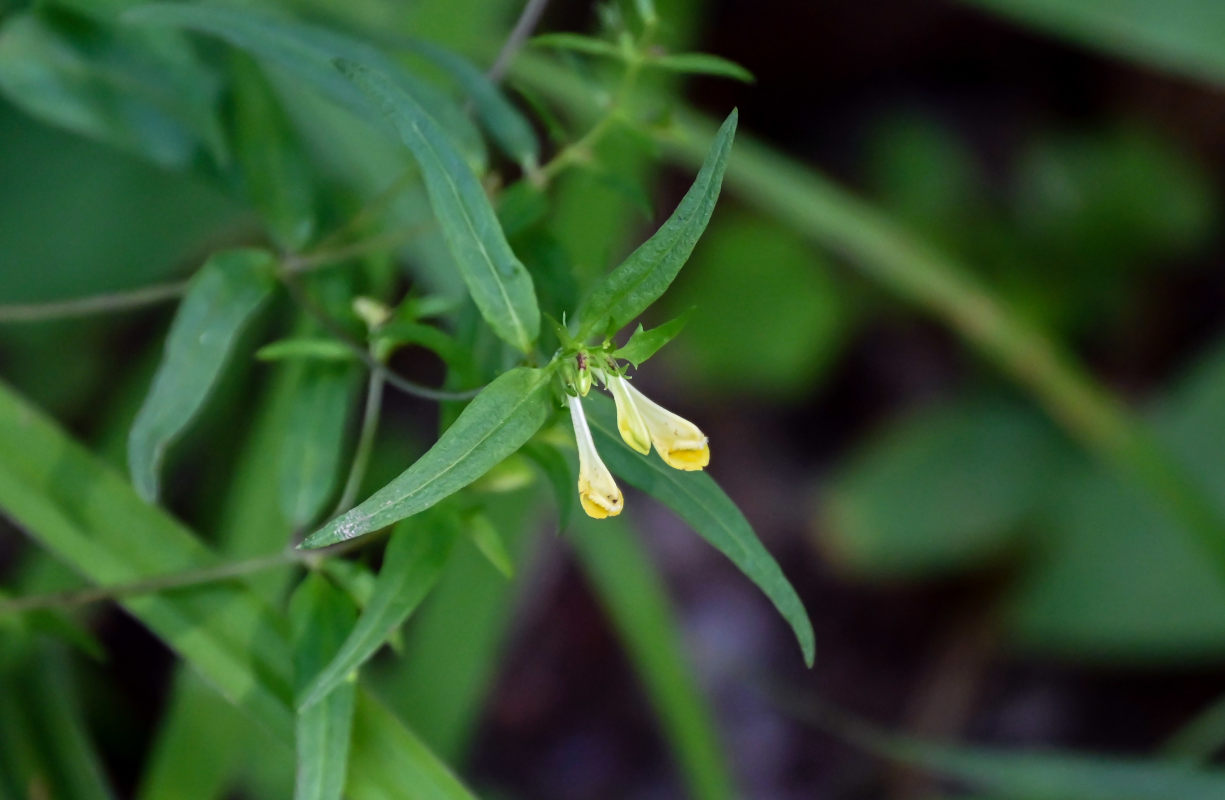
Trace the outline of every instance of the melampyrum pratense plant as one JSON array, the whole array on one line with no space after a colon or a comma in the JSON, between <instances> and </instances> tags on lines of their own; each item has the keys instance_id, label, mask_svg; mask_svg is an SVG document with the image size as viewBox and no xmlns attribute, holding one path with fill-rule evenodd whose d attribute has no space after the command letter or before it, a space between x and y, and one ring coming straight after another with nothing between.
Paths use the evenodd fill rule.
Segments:
<instances>
[{"instance_id":1,"label":"melampyrum pratense plant","mask_svg":"<svg viewBox=\"0 0 1225 800\"><path fill-rule=\"evenodd\" d=\"M106 311L178 299L159 364L126 440L130 487L47 422L5 427L6 444L36 452L69 451L91 500L60 507L30 487L54 469L0 481L0 506L35 539L110 596L143 595L127 607L225 696L298 748L300 796L338 796L346 780L354 797L380 768L356 745L346 773L349 734L400 743L406 734L349 680L430 592L458 537L469 537L504 572L513 568L489 487L523 484L516 471L532 464L554 488L565 528L574 498L593 519L614 518L625 505L619 482L638 487L672 509L762 589L794 629L808 664L813 658L813 631L796 595L741 513L706 473L712 447L698 425L648 400L649 359L682 330L683 317L647 330L636 321L671 285L712 217L735 136L738 115L732 110L717 132L694 182L672 214L619 264L596 277L568 262L553 229L559 177L576 170L622 185L600 160L609 140L648 144L673 135L666 102L637 91L640 81L682 71L743 79L743 69L710 55L667 52L658 41L659 21L649 0L638 0L629 11L604 8L605 37L545 33L526 44L553 57L555 68L581 71L602 113L580 136L557 133L570 112L529 97L530 117L498 85L507 61L524 43L520 25L491 72L431 41L366 37L254 7L206 4L45 4L4 19L0 59L19 51L24 68L0 72L0 89L37 117L212 181L256 211L263 227L238 246L213 252L185 283L40 307L0 308L9 321ZM222 377L242 364L252 331L277 330L256 354L285 388L279 421L264 444L279 449L277 473L256 476L258 485L274 485L286 536L274 547L267 526L250 535L272 556L251 562L219 560L157 506L168 453L206 407ZM362 499L387 388L439 403L442 433L400 475ZM213 599L158 592L290 564L310 566L287 605L288 639L238 637L268 612L243 586L217 583ZM446 367L441 389L409 380L389 367L398 349L430 349ZM342 555L392 529L377 577ZM4 388L5 414L28 420L35 412ZM363 405L355 445L346 444L354 403ZM240 428L253 424L254 411L242 407ZM555 144L544 146L537 129L554 131Z\"/></svg>"}]
</instances>

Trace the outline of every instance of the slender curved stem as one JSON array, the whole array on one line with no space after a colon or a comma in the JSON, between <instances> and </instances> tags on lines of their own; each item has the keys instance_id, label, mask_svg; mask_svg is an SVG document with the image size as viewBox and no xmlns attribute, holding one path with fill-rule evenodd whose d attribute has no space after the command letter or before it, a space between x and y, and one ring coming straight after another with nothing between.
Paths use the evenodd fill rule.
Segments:
<instances>
[{"instance_id":1,"label":"slender curved stem","mask_svg":"<svg viewBox=\"0 0 1225 800\"><path fill-rule=\"evenodd\" d=\"M368 377L365 402L361 426L349 473L340 498L333 512L333 516L349 509L356 499L367 471L380 418L383 390L385 382L383 376L379 371L371 370Z\"/></svg>"},{"instance_id":2,"label":"slender curved stem","mask_svg":"<svg viewBox=\"0 0 1225 800\"><path fill-rule=\"evenodd\" d=\"M32 322L80 317L131 310L158 304L178 298L185 292L188 285L187 280L144 287L129 291L122 291L66 300L40 303L0 305L0 323L11 322Z\"/></svg>"},{"instance_id":3,"label":"slender curved stem","mask_svg":"<svg viewBox=\"0 0 1225 800\"><path fill-rule=\"evenodd\" d=\"M493 64L487 72L487 78L496 83L501 82L508 70L514 58L535 29L548 3L548 0L527 0L523 9L514 27L502 47Z\"/></svg>"}]
</instances>

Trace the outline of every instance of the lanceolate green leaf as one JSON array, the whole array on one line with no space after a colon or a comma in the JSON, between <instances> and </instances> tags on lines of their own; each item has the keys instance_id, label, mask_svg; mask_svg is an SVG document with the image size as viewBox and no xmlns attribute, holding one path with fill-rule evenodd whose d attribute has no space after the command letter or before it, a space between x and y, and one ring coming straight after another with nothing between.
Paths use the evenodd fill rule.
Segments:
<instances>
[{"instance_id":1,"label":"lanceolate green leaf","mask_svg":"<svg viewBox=\"0 0 1225 800\"><path fill-rule=\"evenodd\" d=\"M706 227L717 201L737 124L738 114L734 110L720 128L695 181L671 216L660 229L599 283L579 308L580 340L608 330L617 330L638 316L666 290L683 266Z\"/></svg>"},{"instance_id":2,"label":"lanceolate green leaf","mask_svg":"<svg viewBox=\"0 0 1225 800\"><path fill-rule=\"evenodd\" d=\"M470 98L480 121L491 137L505 155L524 167L535 166L539 160L539 143L530 123L485 74L467 59L445 48L424 40L412 40L408 45L410 49L436 64L449 74Z\"/></svg>"},{"instance_id":3,"label":"lanceolate green leaf","mask_svg":"<svg viewBox=\"0 0 1225 800\"><path fill-rule=\"evenodd\" d=\"M168 334L162 361L155 376L151 390L137 416L129 436L128 459L133 481L139 493L148 501L156 500L159 484L159 471L167 448L183 431L202 407L225 365L235 342L249 319L273 290L275 259L265 251L249 249L224 251L211 257L193 278Z\"/></svg>"},{"instance_id":4,"label":"lanceolate green leaf","mask_svg":"<svg viewBox=\"0 0 1225 800\"><path fill-rule=\"evenodd\" d=\"M607 41L579 34L564 32L542 34L534 37L528 42L534 46L578 52L585 54L617 59L622 59L626 55L618 47Z\"/></svg>"},{"instance_id":5,"label":"lanceolate green leaf","mask_svg":"<svg viewBox=\"0 0 1225 800\"><path fill-rule=\"evenodd\" d=\"M618 433L615 408L611 399L593 392L587 399L588 419L599 451L611 470L628 482L658 499L682 517L695 531L726 556L769 597L779 612L790 624L798 640L806 663L811 666L815 649L814 632L803 605L776 562L764 547L739 509L706 472L683 472L668 467L654 454L645 457L629 448Z\"/></svg>"},{"instance_id":6,"label":"lanceolate green leaf","mask_svg":"<svg viewBox=\"0 0 1225 800\"><path fill-rule=\"evenodd\" d=\"M692 308L680 316L649 330L644 330L640 324L623 347L613 352L613 356L630 362L636 367L648 359L681 332L692 312Z\"/></svg>"},{"instance_id":7,"label":"lanceolate green leaf","mask_svg":"<svg viewBox=\"0 0 1225 800\"><path fill-rule=\"evenodd\" d=\"M754 82L754 76L748 70L736 63L717 56L703 53L682 53L662 56L646 62L652 66L677 72L691 74L701 74L729 78L748 83Z\"/></svg>"},{"instance_id":8,"label":"lanceolate green leaf","mask_svg":"<svg viewBox=\"0 0 1225 800\"><path fill-rule=\"evenodd\" d=\"M551 370L520 367L504 373L483 390L463 411L429 451L407 470L360 505L335 519L306 539L302 547L313 548L322 547L378 530L422 511L474 481L519 448L544 424L551 410Z\"/></svg>"},{"instance_id":9,"label":"lanceolate green leaf","mask_svg":"<svg viewBox=\"0 0 1225 800\"><path fill-rule=\"evenodd\" d=\"M338 61L337 66L395 125L421 168L433 211L451 253L480 312L498 336L520 350L528 353L539 332L539 310L530 274L511 249L482 186L447 137L421 105L382 74L352 62Z\"/></svg>"},{"instance_id":10,"label":"lanceolate green leaf","mask_svg":"<svg viewBox=\"0 0 1225 800\"><path fill-rule=\"evenodd\" d=\"M297 763L294 800L340 800L345 781L356 688L354 683L344 682L333 687L319 704L298 711L296 727ZM295 682L300 692L315 674L331 659L353 626L354 610L351 600L318 572L308 574L295 591L290 603L289 618L294 650Z\"/></svg>"},{"instance_id":11,"label":"lanceolate green leaf","mask_svg":"<svg viewBox=\"0 0 1225 800\"><path fill-rule=\"evenodd\" d=\"M248 7L239 8L208 4L156 3L135 8L124 15L126 21L186 28L218 37L256 57L263 63L284 71L296 81L302 81L335 102L376 124L384 124L382 117L366 103L360 92L335 71L331 60L341 58L365 65L390 77L397 87L413 96L452 137L459 149L476 165L484 165L486 155L479 133L458 104L440 90L416 77L366 41Z\"/></svg>"},{"instance_id":12,"label":"lanceolate green leaf","mask_svg":"<svg viewBox=\"0 0 1225 800\"><path fill-rule=\"evenodd\" d=\"M444 514L430 514L401 522L392 534L373 591L359 619L333 657L299 695L299 709L307 709L325 697L337 686L343 683L382 646L390 634L402 624L432 589L449 555L457 533L453 521Z\"/></svg>"}]
</instances>

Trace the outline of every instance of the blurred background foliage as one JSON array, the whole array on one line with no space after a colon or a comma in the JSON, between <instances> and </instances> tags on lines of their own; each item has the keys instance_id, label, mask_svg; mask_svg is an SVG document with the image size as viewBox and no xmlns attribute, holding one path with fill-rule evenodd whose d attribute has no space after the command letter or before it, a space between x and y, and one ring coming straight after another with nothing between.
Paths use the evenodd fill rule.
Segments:
<instances>
[{"instance_id":1,"label":"blurred background foliage","mask_svg":"<svg viewBox=\"0 0 1225 800\"><path fill-rule=\"evenodd\" d=\"M649 323L694 309L685 330L641 380L708 430L716 450L712 468L796 584L818 631L818 667L806 673L764 597L653 505L635 503L627 524L576 522L557 538L538 483L482 500L516 567L507 580L471 540L460 540L427 602L366 673L376 694L485 797L953 797L967 787L997 798L1218 797L1219 771L1182 772L1169 761L1009 761L1006 747L1148 755L1225 689L1225 589L1220 572L1162 500L1081 445L1022 375L965 345L966 330L923 294L871 269L873 231L903 231L900 248L937 252L1025 329L1067 350L1128 407L1219 520L1225 517L1225 357L1221 222L1225 11L1213 0L968 0L962 3L659 0L665 46L723 54L752 71L755 85L655 74L643 96L682 98L657 108L663 138L613 135L538 208L526 197L520 230L502 218L517 253L536 271L589 284L655 227L689 182L699 137L676 141L695 109L741 108L742 137L712 226ZM272 68L265 73L213 40L117 23L127 1L7 2L0 16L0 304L37 303L176 282L217 248L267 237L286 250L334 227L409 162L405 153ZM293 790L293 752L224 701L117 607L0 618L0 797L283 797ZM174 454L168 505L231 559L262 555L286 538L285 501L275 475L296 458L279 445L311 412L293 407L306 378L245 359ZM3 378L115 465L158 355L168 310L0 327ZM386 43L408 36L441 43L487 66L519 13L519 3L446 0L321 2L272 4ZM588 111L570 101L567 79L599 80L606 65L527 49L507 86L550 149L580 134ZM436 414L426 402L390 398L367 485L378 487L421 452ZM0 574L8 596L79 588L81 579L12 530L0 538ZM918 738L963 738L998 746L1000 752L947 752L855 733L804 707L816 696ZM366 274L454 299L463 288L448 271L370 263ZM835 200L794 203L783 177L824 183L851 188L844 237ZM602 17L592 4L551 4L539 29L595 32ZM1204 759L1225 741L1210 711L1169 746ZM338 441L352 439L356 378L332 382ZM543 280L541 309L556 315L573 306L577 287ZM404 248L398 263L437 263L440 241L423 235ZM462 141L472 164L515 169L475 135ZM244 158L276 163L273 186L242 185ZM289 568L247 579L268 600L285 595ZM424 195L409 188L389 212L401 224L422 214ZM292 319L280 306L248 335L250 348ZM414 351L402 365L437 378L432 357ZM377 565L360 562L336 582L360 585ZM953 777L947 784L877 760L877 756ZM265 131L245 146L234 152L232 130ZM637 528L657 573L626 530Z\"/></svg>"}]
</instances>

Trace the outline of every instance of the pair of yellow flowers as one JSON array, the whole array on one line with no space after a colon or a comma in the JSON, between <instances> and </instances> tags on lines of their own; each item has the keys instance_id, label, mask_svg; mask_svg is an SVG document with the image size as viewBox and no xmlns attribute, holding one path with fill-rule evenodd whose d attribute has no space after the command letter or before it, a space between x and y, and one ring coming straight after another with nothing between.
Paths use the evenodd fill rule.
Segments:
<instances>
[{"instance_id":1,"label":"pair of yellow flowers","mask_svg":"<svg viewBox=\"0 0 1225 800\"><path fill-rule=\"evenodd\" d=\"M665 463L674 468L687 471L704 469L710 462L708 438L694 424L656 404L635 388L622 375L591 369L595 375L611 393L616 405L618 429L625 443L646 456L653 445ZM569 396L568 401L575 432L579 459L578 491L582 507L589 516L600 519L619 514L624 506L622 493L596 450L579 396Z\"/></svg>"}]
</instances>

